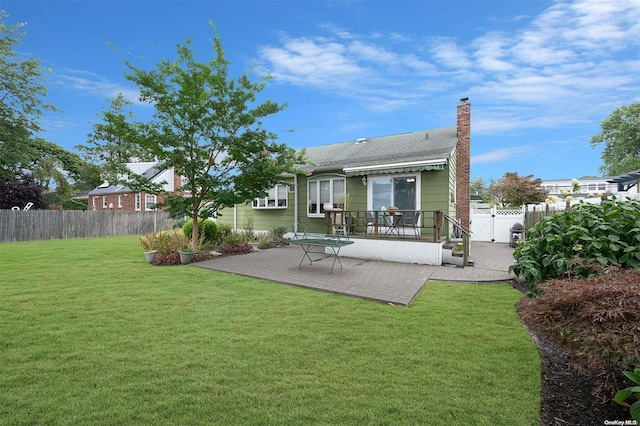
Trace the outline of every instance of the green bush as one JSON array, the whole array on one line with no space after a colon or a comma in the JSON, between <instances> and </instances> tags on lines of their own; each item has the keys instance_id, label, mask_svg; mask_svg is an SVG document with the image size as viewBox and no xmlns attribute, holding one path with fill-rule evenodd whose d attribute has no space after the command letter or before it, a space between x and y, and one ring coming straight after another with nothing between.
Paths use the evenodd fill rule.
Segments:
<instances>
[{"instance_id":1,"label":"green bush","mask_svg":"<svg viewBox=\"0 0 640 426\"><path fill-rule=\"evenodd\" d=\"M629 408L630 408L630 413L632 417L636 422L640 422L640 368L637 368L633 371L626 371L622 373L635 384L635 385L619 391L615 394L614 400L618 403ZM626 402L627 398L634 396L635 402L631 405Z\"/></svg>"},{"instance_id":2,"label":"green bush","mask_svg":"<svg viewBox=\"0 0 640 426\"><path fill-rule=\"evenodd\" d=\"M204 220L199 218L199 236L205 242L215 242L218 232L216 223L212 220L208 219ZM191 239L192 235L193 227L193 220L191 219L184 224L182 228L184 233L187 238Z\"/></svg>"},{"instance_id":3,"label":"green bush","mask_svg":"<svg viewBox=\"0 0 640 426\"><path fill-rule=\"evenodd\" d=\"M232 228L230 225L226 224L219 224L217 230L216 245L222 245L223 241L227 238L227 236L232 234L233 232Z\"/></svg>"},{"instance_id":4,"label":"green bush","mask_svg":"<svg viewBox=\"0 0 640 426\"><path fill-rule=\"evenodd\" d=\"M163 231L151 234L147 234L140 237L140 240L144 250L147 251L157 250L159 255L166 256L172 253L176 253L181 249L189 247L189 239L179 230L175 229L171 231Z\"/></svg>"},{"instance_id":5,"label":"green bush","mask_svg":"<svg viewBox=\"0 0 640 426\"><path fill-rule=\"evenodd\" d=\"M633 200L619 201L615 199L603 200L600 205L581 203L572 209L544 219L526 232L527 241L516 248L514 255L516 262L509 269L517 275L521 276L532 285L532 290L536 291L536 284L552 278L583 278L596 275L611 265L619 265L625 268L640 269L640 202Z\"/></svg>"},{"instance_id":6,"label":"green bush","mask_svg":"<svg viewBox=\"0 0 640 426\"><path fill-rule=\"evenodd\" d=\"M248 242L248 238L245 233L235 232L231 232L225 236L221 243L222 247L231 246L235 246L244 244Z\"/></svg>"}]
</instances>

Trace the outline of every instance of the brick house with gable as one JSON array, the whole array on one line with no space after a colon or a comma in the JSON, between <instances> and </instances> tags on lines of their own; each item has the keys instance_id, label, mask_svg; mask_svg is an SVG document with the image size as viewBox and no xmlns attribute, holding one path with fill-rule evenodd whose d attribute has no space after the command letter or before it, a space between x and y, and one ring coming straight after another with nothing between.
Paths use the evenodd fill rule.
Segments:
<instances>
[{"instance_id":1,"label":"brick house with gable","mask_svg":"<svg viewBox=\"0 0 640 426\"><path fill-rule=\"evenodd\" d=\"M106 182L88 193L88 210L97 211L108 211L108 210L128 212L137 211L154 211L156 204L164 201L164 196L136 191L123 184L112 185ZM160 183L164 181L163 190L171 194L176 194L181 193L179 190L182 185L182 178L176 174L173 169L161 170L158 167L159 162L139 162L125 164L132 172L140 175L154 183Z\"/></svg>"}]
</instances>

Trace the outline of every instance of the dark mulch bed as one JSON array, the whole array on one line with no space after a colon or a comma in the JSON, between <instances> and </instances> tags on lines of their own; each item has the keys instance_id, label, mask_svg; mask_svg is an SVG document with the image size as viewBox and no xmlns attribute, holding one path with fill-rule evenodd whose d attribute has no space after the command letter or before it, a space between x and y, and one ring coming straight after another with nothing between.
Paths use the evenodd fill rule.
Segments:
<instances>
[{"instance_id":1,"label":"dark mulch bed","mask_svg":"<svg viewBox=\"0 0 640 426\"><path fill-rule=\"evenodd\" d=\"M610 400L604 401L592 395L591 390L597 387L598 381L597 375L586 375L577 373L569 366L576 361L571 355L558 347L547 338L532 327L523 322L537 347L541 361L541 397L540 425L560 426L573 425L579 426L592 425L606 425L605 421L630 420L629 410ZM513 287L523 292L528 291L528 285L522 283L512 282Z\"/></svg>"}]
</instances>

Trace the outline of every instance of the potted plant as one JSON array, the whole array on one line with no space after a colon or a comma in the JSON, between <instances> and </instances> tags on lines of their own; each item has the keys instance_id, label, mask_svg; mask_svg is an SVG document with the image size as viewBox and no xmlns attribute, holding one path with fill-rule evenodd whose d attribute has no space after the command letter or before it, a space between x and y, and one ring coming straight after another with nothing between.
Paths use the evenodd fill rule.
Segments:
<instances>
[{"instance_id":1,"label":"potted plant","mask_svg":"<svg viewBox=\"0 0 640 426\"><path fill-rule=\"evenodd\" d=\"M269 235L265 233L261 233L257 238L258 244L258 248L261 249L265 249L269 248Z\"/></svg>"},{"instance_id":2,"label":"potted plant","mask_svg":"<svg viewBox=\"0 0 640 426\"><path fill-rule=\"evenodd\" d=\"M147 261L151 263L155 261L158 253L157 246L157 234L148 234L140 237L140 241L143 247Z\"/></svg>"},{"instance_id":3,"label":"potted plant","mask_svg":"<svg viewBox=\"0 0 640 426\"><path fill-rule=\"evenodd\" d=\"M193 249L189 248L184 248L179 250L180 260L181 264L187 264L191 263L192 260L195 253Z\"/></svg>"},{"instance_id":4,"label":"potted plant","mask_svg":"<svg viewBox=\"0 0 640 426\"><path fill-rule=\"evenodd\" d=\"M284 238L284 235L286 231L286 226L280 225L273 225L270 235L271 240L269 244L270 244L270 247L276 247L283 242Z\"/></svg>"}]
</instances>

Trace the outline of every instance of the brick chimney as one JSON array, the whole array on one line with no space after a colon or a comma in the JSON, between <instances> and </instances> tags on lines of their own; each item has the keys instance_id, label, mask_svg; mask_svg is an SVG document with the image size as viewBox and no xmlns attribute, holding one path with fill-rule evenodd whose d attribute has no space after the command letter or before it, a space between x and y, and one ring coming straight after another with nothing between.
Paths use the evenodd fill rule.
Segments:
<instances>
[{"instance_id":1,"label":"brick chimney","mask_svg":"<svg viewBox=\"0 0 640 426\"><path fill-rule=\"evenodd\" d=\"M459 220L461 225L470 230L470 132L471 104L468 103L468 98L462 98L457 108L457 151L456 192L456 215Z\"/></svg>"}]
</instances>

